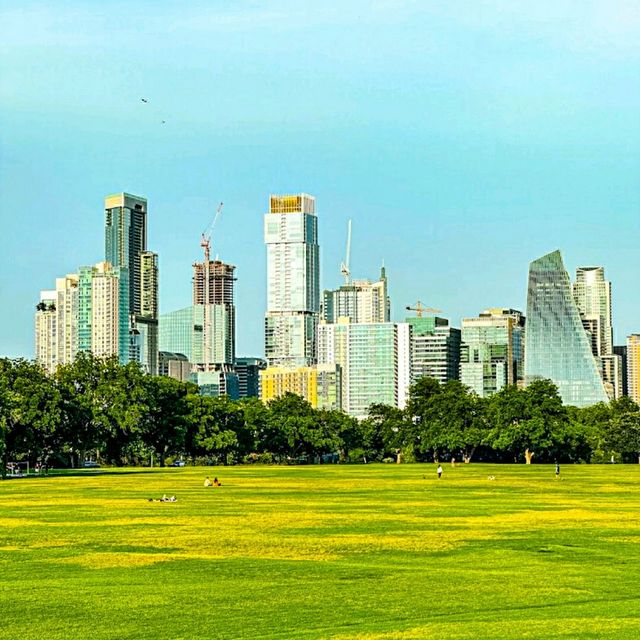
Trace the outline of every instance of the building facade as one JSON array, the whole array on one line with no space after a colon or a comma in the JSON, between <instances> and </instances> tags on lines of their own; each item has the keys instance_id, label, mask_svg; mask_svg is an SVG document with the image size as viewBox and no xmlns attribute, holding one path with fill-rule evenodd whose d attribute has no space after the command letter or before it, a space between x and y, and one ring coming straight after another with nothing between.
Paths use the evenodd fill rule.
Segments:
<instances>
[{"instance_id":1,"label":"building facade","mask_svg":"<svg viewBox=\"0 0 640 640\"><path fill-rule=\"evenodd\" d=\"M194 263L193 268L193 290L192 295L194 310L198 317L202 316L202 324L203 352L202 361L198 364L203 368L214 368L219 365L231 365L235 362L236 322L234 298L235 266L215 260L209 262L208 268L204 262Z\"/></svg>"},{"instance_id":2,"label":"building facade","mask_svg":"<svg viewBox=\"0 0 640 640\"><path fill-rule=\"evenodd\" d=\"M319 253L317 223L314 197L304 193L297 195L270 196L269 213L264 216L264 236L267 249L267 310L265 318L265 354L270 366L287 366L296 367L313 365L316 361L316 331L319 314Z\"/></svg>"},{"instance_id":3,"label":"building facade","mask_svg":"<svg viewBox=\"0 0 640 640\"><path fill-rule=\"evenodd\" d=\"M105 197L105 260L120 270L123 280L126 276L128 284L129 348L128 361L138 361L146 373L157 374L158 368L158 255L147 250L147 199L125 193L120 193Z\"/></svg>"},{"instance_id":4,"label":"building facade","mask_svg":"<svg viewBox=\"0 0 640 640\"><path fill-rule=\"evenodd\" d=\"M507 385L516 385L522 372L524 319L521 312L512 309L492 308L484 311L476 318L462 319L460 358L460 381L470 388L480 397L486 397L502 389Z\"/></svg>"},{"instance_id":5,"label":"building facade","mask_svg":"<svg viewBox=\"0 0 640 640\"><path fill-rule=\"evenodd\" d=\"M349 318L352 323L378 323L390 321L390 302L388 294L388 286L385 268L382 266L380 278L376 283L368 280L355 280L334 290L324 290L323 297L322 319L328 323L336 323L340 317Z\"/></svg>"},{"instance_id":6,"label":"building facade","mask_svg":"<svg viewBox=\"0 0 640 640\"><path fill-rule=\"evenodd\" d=\"M127 270L114 267L109 262L100 262L93 266L80 267L78 277L78 350L89 351L98 357L106 357L117 356L121 364L128 364L130 355L129 332L129 291Z\"/></svg>"},{"instance_id":7,"label":"building facade","mask_svg":"<svg viewBox=\"0 0 640 640\"><path fill-rule=\"evenodd\" d=\"M240 398L253 397L260 398L260 372L267 368L267 363L265 359L253 357L240 357L235 359L234 369L238 377L239 391Z\"/></svg>"},{"instance_id":8,"label":"building facade","mask_svg":"<svg viewBox=\"0 0 640 640\"><path fill-rule=\"evenodd\" d=\"M436 317L409 317L404 321L411 326L411 379L412 383L423 377L431 377L437 379L441 384L451 380L459 380L461 331L455 328L450 327L447 319Z\"/></svg>"},{"instance_id":9,"label":"building facade","mask_svg":"<svg viewBox=\"0 0 640 640\"><path fill-rule=\"evenodd\" d=\"M335 364L323 364L302 367L268 367L260 372L260 398L265 403L269 402L288 393L299 395L309 402L314 409L341 409L341 368Z\"/></svg>"},{"instance_id":10,"label":"building facade","mask_svg":"<svg viewBox=\"0 0 640 640\"><path fill-rule=\"evenodd\" d=\"M627 337L626 356L627 354L627 374L628 394L635 402L640 404L640 334L633 334Z\"/></svg>"},{"instance_id":11,"label":"building facade","mask_svg":"<svg viewBox=\"0 0 640 640\"><path fill-rule=\"evenodd\" d=\"M578 308L575 302L570 282L559 251L554 251L530 263L527 305L527 325L525 337L525 382L528 384L537 379L549 379L556 385L565 404L583 407L608 400L597 362L592 352L590 341L584 329Z\"/></svg>"},{"instance_id":12,"label":"building facade","mask_svg":"<svg viewBox=\"0 0 640 640\"><path fill-rule=\"evenodd\" d=\"M191 365L184 354L161 351L158 358L158 375L170 377L182 382L189 382L191 371Z\"/></svg>"},{"instance_id":13,"label":"building facade","mask_svg":"<svg viewBox=\"0 0 640 640\"><path fill-rule=\"evenodd\" d=\"M622 360L614 351L613 342L611 288L611 283L605 280L604 267L581 267L576 270L576 280L573 285L574 298L579 311L583 326L588 336L592 351L597 360L605 389L610 399L620 398L623 393Z\"/></svg>"},{"instance_id":14,"label":"building facade","mask_svg":"<svg viewBox=\"0 0 640 640\"><path fill-rule=\"evenodd\" d=\"M74 274L69 274L61 278L56 278L56 290L41 292L40 301L36 308L36 314L35 318L36 328L35 344L36 350L36 359L49 373L53 373L59 365L74 362L78 349L78 276Z\"/></svg>"},{"instance_id":15,"label":"building facade","mask_svg":"<svg viewBox=\"0 0 640 640\"><path fill-rule=\"evenodd\" d=\"M371 404L382 403L404 408L406 404L411 378L410 324L404 323L375 323L363 324L351 323L347 318L343 318L337 323L321 323L318 328L318 356L320 364L336 364L340 366L342 378L342 408L350 415L357 417L365 417Z\"/></svg>"}]
</instances>

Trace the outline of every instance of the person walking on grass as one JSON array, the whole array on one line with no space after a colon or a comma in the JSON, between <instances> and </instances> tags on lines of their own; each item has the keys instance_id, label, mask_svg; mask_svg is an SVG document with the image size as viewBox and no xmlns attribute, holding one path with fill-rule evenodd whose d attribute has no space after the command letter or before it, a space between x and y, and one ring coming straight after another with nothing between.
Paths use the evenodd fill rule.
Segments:
<instances>
[{"instance_id":1,"label":"person walking on grass","mask_svg":"<svg viewBox=\"0 0 640 640\"><path fill-rule=\"evenodd\" d=\"M438 464L437 471L438 479L441 479L443 471L442 465Z\"/></svg>"},{"instance_id":2,"label":"person walking on grass","mask_svg":"<svg viewBox=\"0 0 640 640\"><path fill-rule=\"evenodd\" d=\"M560 476L560 466L558 462L556 460L555 467L555 476L557 480Z\"/></svg>"}]
</instances>

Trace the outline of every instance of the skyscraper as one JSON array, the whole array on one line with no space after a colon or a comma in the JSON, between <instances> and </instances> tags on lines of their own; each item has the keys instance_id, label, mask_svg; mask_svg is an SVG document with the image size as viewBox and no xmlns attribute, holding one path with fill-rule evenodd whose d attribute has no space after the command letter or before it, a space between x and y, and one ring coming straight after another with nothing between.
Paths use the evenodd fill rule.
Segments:
<instances>
[{"instance_id":1,"label":"skyscraper","mask_svg":"<svg viewBox=\"0 0 640 640\"><path fill-rule=\"evenodd\" d=\"M219 260L209 260L208 271L205 262L197 262L193 264L193 305L201 309L195 313L202 313L203 335L204 343L202 364L207 367L219 365L232 365L235 359L235 311L234 298L235 266L223 262Z\"/></svg>"},{"instance_id":2,"label":"skyscraper","mask_svg":"<svg viewBox=\"0 0 640 640\"><path fill-rule=\"evenodd\" d=\"M36 308L36 359L49 373L53 373L58 365L71 363L75 359L78 349L78 276L74 274L69 274L64 277L56 279L56 290L41 292L40 301Z\"/></svg>"},{"instance_id":3,"label":"skyscraper","mask_svg":"<svg viewBox=\"0 0 640 640\"><path fill-rule=\"evenodd\" d=\"M605 388L610 398L619 398L622 394L622 361L619 355L614 353L612 323L611 282L604 280L604 267L581 267L576 270L576 280L573 286L573 295L580 314L581 320L590 341L592 352L596 357Z\"/></svg>"},{"instance_id":4,"label":"skyscraper","mask_svg":"<svg viewBox=\"0 0 640 640\"><path fill-rule=\"evenodd\" d=\"M147 373L156 374L158 369L158 255L147 250L147 199L125 193L120 193L105 197L105 260L120 269L122 277L126 276L128 284L129 346L128 360L138 361Z\"/></svg>"},{"instance_id":5,"label":"skyscraper","mask_svg":"<svg viewBox=\"0 0 640 640\"><path fill-rule=\"evenodd\" d=\"M627 372L628 394L635 402L640 404L640 334L633 334L627 337Z\"/></svg>"},{"instance_id":6,"label":"skyscraper","mask_svg":"<svg viewBox=\"0 0 640 640\"><path fill-rule=\"evenodd\" d=\"M36 305L35 322L35 357L37 362L49 373L54 373L57 366L57 334L56 291L46 290L40 292L40 302Z\"/></svg>"},{"instance_id":7,"label":"skyscraper","mask_svg":"<svg viewBox=\"0 0 640 640\"><path fill-rule=\"evenodd\" d=\"M105 197L105 260L115 267L128 270L129 290L129 313L134 314L140 314L142 305L142 282L141 253L147 250L147 199L125 193L120 193Z\"/></svg>"},{"instance_id":8,"label":"skyscraper","mask_svg":"<svg viewBox=\"0 0 640 640\"><path fill-rule=\"evenodd\" d=\"M316 363L316 331L319 314L319 251L315 197L303 193L296 195L271 195L269 211L264 218L264 233L267 250L267 310L265 320L265 353L270 366L306 366Z\"/></svg>"},{"instance_id":9,"label":"skyscraper","mask_svg":"<svg viewBox=\"0 0 640 640\"><path fill-rule=\"evenodd\" d=\"M411 380L410 325L406 323L375 323L361 324L351 323L347 318L343 318L337 323L321 323L318 328L318 356L320 364L336 364L340 366L342 379L342 408L351 415L358 417L366 417L369 406L374 403L384 403L404 409Z\"/></svg>"},{"instance_id":10,"label":"skyscraper","mask_svg":"<svg viewBox=\"0 0 640 640\"><path fill-rule=\"evenodd\" d=\"M411 326L411 379L412 383L423 377L432 377L442 383L459 378L461 333L460 329L450 327L447 319L436 317L409 317L404 321Z\"/></svg>"},{"instance_id":11,"label":"skyscraper","mask_svg":"<svg viewBox=\"0 0 640 640\"><path fill-rule=\"evenodd\" d=\"M557 385L564 403L581 407L608 400L595 358L572 293L571 284L559 251L554 251L530 263L527 306L527 320L525 338L525 381L529 383L536 379L549 379Z\"/></svg>"},{"instance_id":12,"label":"skyscraper","mask_svg":"<svg viewBox=\"0 0 640 640\"><path fill-rule=\"evenodd\" d=\"M384 266L381 270L380 279L373 283L368 280L354 280L334 290L325 290L323 296L323 305L322 314L324 322L335 323L341 317L347 317L354 323L390 322L390 305L386 273Z\"/></svg>"},{"instance_id":13,"label":"skyscraper","mask_svg":"<svg viewBox=\"0 0 640 640\"><path fill-rule=\"evenodd\" d=\"M460 363L460 381L469 387L481 397L485 397L498 391L507 385L516 385L522 360L522 339L524 328L524 318L521 312L512 309L495 308L486 310L476 318L462 319Z\"/></svg>"},{"instance_id":14,"label":"skyscraper","mask_svg":"<svg viewBox=\"0 0 640 640\"><path fill-rule=\"evenodd\" d=\"M122 364L128 363L130 355L128 309L129 298L128 275L127 270L114 267L109 262L101 262L94 265L79 268L78 305L78 349L92 352L95 356L102 357L117 356Z\"/></svg>"},{"instance_id":15,"label":"skyscraper","mask_svg":"<svg viewBox=\"0 0 640 640\"><path fill-rule=\"evenodd\" d=\"M595 349L595 355L613 354L612 316L611 307L611 282L604 280L604 267L579 267L576 271L576 280L573 285L573 295L582 319L586 322L592 332Z\"/></svg>"}]
</instances>

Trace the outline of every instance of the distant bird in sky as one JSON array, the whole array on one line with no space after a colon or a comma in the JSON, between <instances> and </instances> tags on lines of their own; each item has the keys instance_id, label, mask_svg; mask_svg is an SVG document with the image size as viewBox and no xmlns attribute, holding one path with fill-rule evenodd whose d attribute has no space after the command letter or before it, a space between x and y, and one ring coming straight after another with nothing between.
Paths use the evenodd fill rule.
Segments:
<instances>
[{"instance_id":1,"label":"distant bird in sky","mask_svg":"<svg viewBox=\"0 0 640 640\"><path fill-rule=\"evenodd\" d=\"M145 103L148 103L148 100L144 98L141 98L141 101Z\"/></svg>"}]
</instances>

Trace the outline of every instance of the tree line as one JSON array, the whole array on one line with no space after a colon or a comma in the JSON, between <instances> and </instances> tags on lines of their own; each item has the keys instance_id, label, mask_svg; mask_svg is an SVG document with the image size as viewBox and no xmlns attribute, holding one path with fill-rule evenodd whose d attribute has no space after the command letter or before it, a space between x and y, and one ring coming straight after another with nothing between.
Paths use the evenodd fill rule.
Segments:
<instances>
[{"instance_id":1,"label":"tree line","mask_svg":"<svg viewBox=\"0 0 640 640\"><path fill-rule=\"evenodd\" d=\"M480 398L456 380L441 384L431 378L422 378L412 385L406 410L382 404L372 404L366 418L360 421L337 410L316 410L302 398L291 393L265 404L254 397L237 401L200 395L197 385L166 377L145 375L137 364L120 365L116 359L101 359L82 352L72 364L60 366L51 377L36 363L20 359L0 359L0 470L5 473L9 461L25 461L57 467L80 467L86 459L113 465L165 464L176 459L200 464L345 462L458 460L591 462L640 460L640 407L627 397L582 409L563 405L555 385L542 379L521 390L511 385L488 398Z\"/></svg>"}]
</instances>

